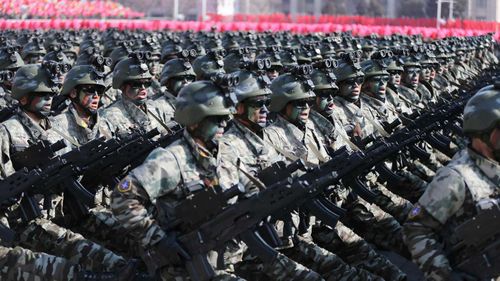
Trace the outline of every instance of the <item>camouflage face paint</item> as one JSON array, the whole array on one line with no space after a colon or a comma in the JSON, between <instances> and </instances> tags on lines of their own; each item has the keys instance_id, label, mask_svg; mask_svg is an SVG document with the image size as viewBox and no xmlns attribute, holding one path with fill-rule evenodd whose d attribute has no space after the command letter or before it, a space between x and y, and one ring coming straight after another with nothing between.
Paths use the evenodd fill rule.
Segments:
<instances>
[{"instance_id":1,"label":"camouflage face paint","mask_svg":"<svg viewBox=\"0 0 500 281\"><path fill-rule=\"evenodd\" d=\"M230 116L226 115L221 116L210 116L205 118L201 121L196 129L194 135L202 139L206 143L217 143L218 139L224 134L224 130L227 126L228 121L230 120Z\"/></svg>"}]
</instances>

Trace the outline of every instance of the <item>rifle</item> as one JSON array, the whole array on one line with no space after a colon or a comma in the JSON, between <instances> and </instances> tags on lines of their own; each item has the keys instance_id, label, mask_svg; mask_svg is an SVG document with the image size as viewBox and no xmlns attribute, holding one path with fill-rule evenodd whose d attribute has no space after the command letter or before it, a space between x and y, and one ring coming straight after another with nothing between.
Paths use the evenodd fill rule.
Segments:
<instances>
[{"instance_id":1,"label":"rifle","mask_svg":"<svg viewBox=\"0 0 500 281\"><path fill-rule=\"evenodd\" d=\"M473 275L481 280L490 280L499 276L500 272L500 229L497 224L492 222L498 221L500 217L500 208L498 199L487 199L478 203L477 213L475 216L467 220L458 226L454 232L459 242L452 246L451 252L448 256L452 258L453 267L465 272Z\"/></svg>"},{"instance_id":2,"label":"rifle","mask_svg":"<svg viewBox=\"0 0 500 281\"><path fill-rule=\"evenodd\" d=\"M312 169L296 179L289 178L273 183L253 196L230 205L226 204L228 199L241 194L241 190L236 186L224 191L219 188L204 189L191 194L173 209L158 203L158 207L164 209L167 215L166 224L162 226L168 231L179 231L184 234L179 236L179 240L192 258L186 261L186 266L192 279L202 281L209 280L214 274L206 255L211 250L221 248L228 241L236 237L240 238L248 245L250 250L256 254L265 262L270 262L276 258L277 252L262 239L256 229L260 222L269 216L282 212L288 212L300 206L305 208L320 219L331 226L335 226L337 217L330 209L323 196L325 189L334 184L357 177L360 172L377 164L406 146L410 144L421 140L423 136L418 132L410 132L401 143L390 143L384 142L369 149L365 152L344 153L335 157L318 167Z\"/></svg>"},{"instance_id":3,"label":"rifle","mask_svg":"<svg viewBox=\"0 0 500 281\"><path fill-rule=\"evenodd\" d=\"M172 134L163 136L155 141L151 140L160 133L156 128L146 133L135 132L123 140L120 140L121 144L116 150L112 151L103 157L92 163L85 169L81 183L85 186L97 186L100 184L106 184L112 186L116 185L124 174L143 163L145 159L155 148L168 146L171 143L179 138L183 130L179 128Z\"/></svg>"}]
</instances>

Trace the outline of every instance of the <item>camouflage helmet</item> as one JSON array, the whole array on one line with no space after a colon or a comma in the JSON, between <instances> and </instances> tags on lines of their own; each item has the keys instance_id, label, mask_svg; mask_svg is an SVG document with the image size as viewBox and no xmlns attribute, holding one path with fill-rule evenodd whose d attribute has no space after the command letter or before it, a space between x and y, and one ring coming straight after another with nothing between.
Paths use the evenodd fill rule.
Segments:
<instances>
[{"instance_id":1,"label":"camouflage helmet","mask_svg":"<svg viewBox=\"0 0 500 281\"><path fill-rule=\"evenodd\" d=\"M134 80L147 79L152 79L153 77L150 71L148 64L147 58L143 57L145 53L138 52L134 53L131 53L128 58L120 61L115 67L113 71L113 80L112 85L114 89L120 89L125 82ZM140 60L137 56L141 56Z\"/></svg>"},{"instance_id":2,"label":"camouflage helmet","mask_svg":"<svg viewBox=\"0 0 500 281\"><path fill-rule=\"evenodd\" d=\"M190 126L201 122L205 117L212 116L229 115L235 113L234 105L234 101L230 99L222 89L214 83L210 81L197 81L185 86L179 93L176 99L176 108L174 116L175 120L180 124L186 126Z\"/></svg>"},{"instance_id":3,"label":"camouflage helmet","mask_svg":"<svg viewBox=\"0 0 500 281\"><path fill-rule=\"evenodd\" d=\"M275 69L279 71L283 68L283 63L281 63L281 58L279 54L277 53L267 54L269 53L265 53L257 56L255 59L269 59L270 62L271 60L271 69Z\"/></svg>"},{"instance_id":4,"label":"camouflage helmet","mask_svg":"<svg viewBox=\"0 0 500 281\"><path fill-rule=\"evenodd\" d=\"M113 49L113 50L110 55L111 61L112 62L110 67L112 68L113 70L116 65L116 64L122 60L127 59L129 54L133 52L132 51L131 49L121 48L122 47L118 48Z\"/></svg>"},{"instance_id":5,"label":"camouflage helmet","mask_svg":"<svg viewBox=\"0 0 500 281\"><path fill-rule=\"evenodd\" d=\"M362 69L360 64L358 63L354 63L342 62L334 72L336 76L339 83L351 78L364 77L364 73L360 70Z\"/></svg>"},{"instance_id":6,"label":"camouflage helmet","mask_svg":"<svg viewBox=\"0 0 500 281\"><path fill-rule=\"evenodd\" d=\"M335 82L336 82L337 79L333 71L329 70L314 69L311 75L311 79L314 84L314 90L332 90L334 91L339 89Z\"/></svg>"},{"instance_id":7,"label":"camouflage helmet","mask_svg":"<svg viewBox=\"0 0 500 281\"><path fill-rule=\"evenodd\" d=\"M168 41L164 43L161 49L161 53L160 60L161 63L164 63L169 60L177 57L176 54L182 51L182 46L180 45L180 41L181 40L177 39L173 41Z\"/></svg>"},{"instance_id":8,"label":"camouflage helmet","mask_svg":"<svg viewBox=\"0 0 500 281\"><path fill-rule=\"evenodd\" d=\"M299 65L298 64L297 58L292 50L284 50L279 53L280 59L281 57L281 62L284 67L293 66Z\"/></svg>"},{"instance_id":9,"label":"camouflage helmet","mask_svg":"<svg viewBox=\"0 0 500 281\"><path fill-rule=\"evenodd\" d=\"M310 98L316 97L313 91L312 91L314 87L311 80L305 80L295 75L291 74L283 74L274 79L270 87L272 92L271 97L271 101L269 109L273 112L279 112L283 110L287 104L291 101Z\"/></svg>"},{"instance_id":10,"label":"camouflage helmet","mask_svg":"<svg viewBox=\"0 0 500 281\"><path fill-rule=\"evenodd\" d=\"M28 56L35 55L43 55L43 56L47 53L45 48L43 46L41 41L35 40L34 40L25 45L22 51L21 50L21 55L23 59L27 59Z\"/></svg>"},{"instance_id":11,"label":"camouflage helmet","mask_svg":"<svg viewBox=\"0 0 500 281\"><path fill-rule=\"evenodd\" d=\"M197 58L193 62L193 69L196 74L198 80L208 79L212 75L219 73L225 73L224 68L224 63L223 58L226 52L220 51L211 51L205 55Z\"/></svg>"},{"instance_id":12,"label":"camouflage helmet","mask_svg":"<svg viewBox=\"0 0 500 281\"><path fill-rule=\"evenodd\" d=\"M464 109L463 126L463 132L467 135L476 135L491 132L500 122L500 83L497 82L493 85L487 86L479 90L467 103Z\"/></svg>"},{"instance_id":13,"label":"camouflage helmet","mask_svg":"<svg viewBox=\"0 0 500 281\"><path fill-rule=\"evenodd\" d=\"M403 72L404 70L403 66L402 68L402 63L398 60L396 59L392 59L387 68L387 71L399 71Z\"/></svg>"},{"instance_id":14,"label":"camouflage helmet","mask_svg":"<svg viewBox=\"0 0 500 281\"><path fill-rule=\"evenodd\" d=\"M100 87L104 90L105 86L104 79L104 74L96 70L93 66L89 65L80 65L74 67L66 74L61 92L62 95L68 95L76 86L81 85L94 85Z\"/></svg>"},{"instance_id":15,"label":"camouflage helmet","mask_svg":"<svg viewBox=\"0 0 500 281\"><path fill-rule=\"evenodd\" d=\"M239 72L238 71L239 83L234 89L238 102L240 102L251 97L254 97L266 95L270 95L271 91L269 87L271 83L270 79L264 75L256 75L255 73L248 71L244 70Z\"/></svg>"},{"instance_id":16,"label":"camouflage helmet","mask_svg":"<svg viewBox=\"0 0 500 281\"><path fill-rule=\"evenodd\" d=\"M178 58L167 61L164 66L161 73L160 80L161 85L166 85L167 81L172 78L177 77L183 77L188 76L194 79L196 75L191 64L188 60Z\"/></svg>"},{"instance_id":17,"label":"camouflage helmet","mask_svg":"<svg viewBox=\"0 0 500 281\"><path fill-rule=\"evenodd\" d=\"M61 63L67 64L71 64L70 60L67 57L64 52L60 51L51 51L44 56L43 60L48 61L48 60L55 61Z\"/></svg>"},{"instance_id":18,"label":"camouflage helmet","mask_svg":"<svg viewBox=\"0 0 500 281\"><path fill-rule=\"evenodd\" d=\"M389 76L389 74L386 69L388 68L385 64L378 60L366 60L361 63L362 70L365 76L365 79L367 79L374 76Z\"/></svg>"},{"instance_id":19,"label":"camouflage helmet","mask_svg":"<svg viewBox=\"0 0 500 281\"><path fill-rule=\"evenodd\" d=\"M18 52L12 48L8 47L4 48L0 51L0 70L15 70L19 68L20 67L25 65L23 60Z\"/></svg>"},{"instance_id":20,"label":"camouflage helmet","mask_svg":"<svg viewBox=\"0 0 500 281\"><path fill-rule=\"evenodd\" d=\"M12 86L12 94L11 94L14 99L19 100L23 97L29 94L34 93L48 93L46 92L58 93L59 91L58 84L55 83L51 77L50 73L43 66L36 64L30 64L21 67L17 70L14 76Z\"/></svg>"}]
</instances>

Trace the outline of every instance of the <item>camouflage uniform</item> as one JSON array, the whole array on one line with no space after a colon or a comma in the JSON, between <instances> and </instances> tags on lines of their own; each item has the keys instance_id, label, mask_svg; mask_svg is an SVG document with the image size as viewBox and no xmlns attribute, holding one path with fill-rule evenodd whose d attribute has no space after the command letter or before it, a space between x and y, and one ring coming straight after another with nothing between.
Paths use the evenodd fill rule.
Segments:
<instances>
[{"instance_id":1,"label":"camouflage uniform","mask_svg":"<svg viewBox=\"0 0 500 281\"><path fill-rule=\"evenodd\" d=\"M8 120L0 124L0 134L1 150L2 152L0 156L0 178L8 176L15 171L12 163L10 159L11 152L18 152L23 150L30 146L30 142L34 143L40 140L47 140L52 143L54 143L61 139L62 137L54 131L49 128L53 127L48 119L44 119L41 125L37 124L22 110L18 109L17 113Z\"/></svg>"},{"instance_id":2,"label":"camouflage uniform","mask_svg":"<svg viewBox=\"0 0 500 281\"><path fill-rule=\"evenodd\" d=\"M378 195L375 200L375 203L398 220L401 224L404 221L408 214L409 210L413 207L411 203L390 191L380 183L374 183L373 188ZM362 94L361 99L365 101L366 108L367 110L365 114L370 116L373 120L391 123L398 119L396 110L389 102L385 101L383 102L366 94ZM386 164L391 164L386 161Z\"/></svg>"},{"instance_id":3,"label":"camouflage uniform","mask_svg":"<svg viewBox=\"0 0 500 281\"><path fill-rule=\"evenodd\" d=\"M247 128L237 120L234 120L229 130L224 134L224 138L227 143L230 143L236 152L243 165L244 169L253 174L256 174L263 169L269 166L273 163L285 159L272 146L262 140L262 138ZM271 277L275 280L323 280L318 274L306 268L302 265L292 260L280 253L278 259L280 261L273 265L263 264L260 262L244 262L239 268L246 272L252 272L251 275L252 280L256 280L259 272L259 269L269 277L260 277L264 279Z\"/></svg>"},{"instance_id":4,"label":"camouflage uniform","mask_svg":"<svg viewBox=\"0 0 500 281\"><path fill-rule=\"evenodd\" d=\"M419 204L413 209L404 228L405 241L413 257L413 261L419 265L429 280L449 280L452 269L448 256L442 246L440 237L453 244L453 229L460 222L473 215L477 203L482 199L490 197L500 185L500 168L498 164L481 156L470 149L466 149L459 152L447 166L440 169L423 195L419 200Z\"/></svg>"},{"instance_id":5,"label":"camouflage uniform","mask_svg":"<svg viewBox=\"0 0 500 281\"><path fill-rule=\"evenodd\" d=\"M168 264L162 257L169 253L159 253L155 248L156 244L168 235L158 223L166 223L163 217L154 217L150 215L155 203L161 202L172 208L189 193L189 187L195 183L201 181L210 186L217 184L224 188L228 188L242 180L239 174L238 165L236 161L235 153L226 142L219 142L218 149L218 155L213 155L208 151L197 144L185 130L183 137L166 148L158 148L151 153L143 164L132 171L118 186L112 194L112 208L113 212L124 228L137 240L141 247L141 256L148 266L152 274L160 270L162 280L171 280L171 278L187 278L188 274L183 266ZM224 256L225 262L229 262L228 267L235 260L241 259L242 250L239 245L233 244L233 256ZM236 279L222 270L221 274L231 279ZM226 153L226 157L221 156ZM227 159L232 159L231 163Z\"/></svg>"},{"instance_id":6,"label":"camouflage uniform","mask_svg":"<svg viewBox=\"0 0 500 281\"><path fill-rule=\"evenodd\" d=\"M73 104L71 104L66 112L63 113L52 118L52 127L62 134L64 134L64 139L67 143L67 145L75 147L75 145L79 146L97 138L104 137L109 140L112 136L112 133L98 114L96 114L92 127L89 127L87 124L79 115Z\"/></svg>"},{"instance_id":7,"label":"camouflage uniform","mask_svg":"<svg viewBox=\"0 0 500 281\"><path fill-rule=\"evenodd\" d=\"M107 108L102 111L102 119L104 119L108 130L118 135L128 135L133 130L141 129L147 131L157 128L163 136L170 133L165 127L172 123L174 108L165 98L161 98L154 101L148 99L144 105L145 111L131 101L125 98L122 98Z\"/></svg>"},{"instance_id":8,"label":"camouflage uniform","mask_svg":"<svg viewBox=\"0 0 500 281\"><path fill-rule=\"evenodd\" d=\"M499 278L498 261L495 256L495 249L490 253L484 253L483 249L487 246L493 249L491 242L496 241L492 234L487 234L483 231L482 224L489 221L482 222L477 216L485 211L493 215L499 203L500 170L498 149L498 145L493 138L498 137L500 116L498 109L500 105L500 86L496 84L482 88L470 99L464 109L463 126L463 133L471 140L468 148L457 153L449 164L439 170L426 191L419 200L418 204L411 212L405 227L405 239L414 260L421 268L429 280L487 280ZM460 225L472 221L478 221L478 226L465 226L465 230L459 231ZM478 261L460 266L461 263L470 258ZM477 236L478 242L467 241L471 235ZM464 274L473 275L465 279ZM462 237L463 232L470 232Z\"/></svg>"},{"instance_id":9,"label":"camouflage uniform","mask_svg":"<svg viewBox=\"0 0 500 281\"><path fill-rule=\"evenodd\" d=\"M363 113L365 105L362 101L358 101L359 105L350 102L341 97L337 96L334 99L334 103L336 107L334 113L335 118L343 125L345 130L348 134L352 134L355 126L359 126L361 129L364 137L375 133L375 129L371 123L367 120Z\"/></svg>"},{"instance_id":10,"label":"camouflage uniform","mask_svg":"<svg viewBox=\"0 0 500 281\"><path fill-rule=\"evenodd\" d=\"M306 122L305 131L303 131L279 115L276 120L272 125L264 128L264 139L275 146L293 156L314 164L319 164L327 161L329 157L324 146L327 142L322 135L318 133L318 125L310 121ZM369 273L364 270L349 266L336 255L316 245L310 237L311 233L311 228L306 233L296 234L298 238L295 247L287 250L287 255L292 255L295 260L302 263L314 270L324 274L325 277L330 276L334 276L339 274L348 280L357 280L358 276L362 280L367 280L367 278L379 278ZM304 259L302 254L309 254L308 259ZM315 266L310 263L312 262L316 264L322 260L321 264ZM314 217L312 217L310 224L314 224ZM294 229L299 230L296 224Z\"/></svg>"},{"instance_id":11,"label":"camouflage uniform","mask_svg":"<svg viewBox=\"0 0 500 281\"><path fill-rule=\"evenodd\" d=\"M33 252L29 250L18 247L13 248L5 247L0 245L0 280L51 280L58 281L75 280L78 268L78 266L62 258L49 255L42 253Z\"/></svg>"}]
</instances>

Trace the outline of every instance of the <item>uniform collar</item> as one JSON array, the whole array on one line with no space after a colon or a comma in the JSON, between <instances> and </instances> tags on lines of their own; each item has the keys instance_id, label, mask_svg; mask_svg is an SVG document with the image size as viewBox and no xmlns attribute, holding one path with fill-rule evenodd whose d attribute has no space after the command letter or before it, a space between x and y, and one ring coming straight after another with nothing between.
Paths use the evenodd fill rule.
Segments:
<instances>
[{"instance_id":1,"label":"uniform collar","mask_svg":"<svg viewBox=\"0 0 500 281\"><path fill-rule=\"evenodd\" d=\"M467 149L468 154L471 159L482 172L498 187L500 187L500 166L498 163L484 157L476 152L470 148Z\"/></svg>"}]
</instances>

